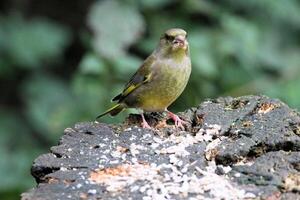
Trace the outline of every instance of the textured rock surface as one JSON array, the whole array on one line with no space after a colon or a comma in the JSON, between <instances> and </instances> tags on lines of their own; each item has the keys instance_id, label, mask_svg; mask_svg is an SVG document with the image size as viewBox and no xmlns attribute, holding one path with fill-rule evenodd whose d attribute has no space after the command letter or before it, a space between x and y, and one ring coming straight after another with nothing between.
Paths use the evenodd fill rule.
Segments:
<instances>
[{"instance_id":1,"label":"textured rock surface","mask_svg":"<svg viewBox=\"0 0 300 200\"><path fill-rule=\"evenodd\" d=\"M165 120L163 115L155 114L147 116L157 130L150 130L142 129L134 125L140 121L139 116L131 115L124 124L113 126L100 123L80 123L71 128L67 128L58 146L52 147L50 153L42 155L35 160L31 171L38 184L36 188L22 194L22 199L141 199L270 199L300 199L300 115L278 100L270 99L263 96L247 96L238 98L223 98L205 101L196 108L192 108L180 114L188 123L185 131L176 130L169 120Z\"/></svg>"}]
</instances>

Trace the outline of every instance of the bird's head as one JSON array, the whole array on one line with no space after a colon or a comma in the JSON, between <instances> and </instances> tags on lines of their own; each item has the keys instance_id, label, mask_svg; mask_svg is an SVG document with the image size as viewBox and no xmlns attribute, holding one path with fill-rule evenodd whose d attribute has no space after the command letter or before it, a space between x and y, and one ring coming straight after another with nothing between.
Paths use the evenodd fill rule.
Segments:
<instances>
[{"instance_id":1,"label":"bird's head","mask_svg":"<svg viewBox=\"0 0 300 200\"><path fill-rule=\"evenodd\" d=\"M165 55L172 55L176 54L177 55L182 54L187 55L188 53L188 49L187 32L182 29L177 28L173 28L168 30L161 36L159 46L159 50Z\"/></svg>"}]
</instances>

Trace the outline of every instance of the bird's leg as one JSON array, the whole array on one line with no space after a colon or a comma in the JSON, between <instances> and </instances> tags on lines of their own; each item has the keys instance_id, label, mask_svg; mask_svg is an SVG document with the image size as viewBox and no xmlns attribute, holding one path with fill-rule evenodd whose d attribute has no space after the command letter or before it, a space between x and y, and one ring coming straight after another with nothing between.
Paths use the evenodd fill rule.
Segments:
<instances>
[{"instance_id":1,"label":"bird's leg","mask_svg":"<svg viewBox=\"0 0 300 200\"><path fill-rule=\"evenodd\" d=\"M144 115L145 114L141 113L142 121L142 128L146 128L151 129L150 125L149 125L145 119Z\"/></svg>"},{"instance_id":2,"label":"bird's leg","mask_svg":"<svg viewBox=\"0 0 300 200\"><path fill-rule=\"evenodd\" d=\"M184 130L184 128L183 124L186 124L186 122L181 119L175 114L171 112L166 109L165 111L166 111L171 119L173 119L174 123L175 123L175 127L178 127Z\"/></svg>"}]
</instances>

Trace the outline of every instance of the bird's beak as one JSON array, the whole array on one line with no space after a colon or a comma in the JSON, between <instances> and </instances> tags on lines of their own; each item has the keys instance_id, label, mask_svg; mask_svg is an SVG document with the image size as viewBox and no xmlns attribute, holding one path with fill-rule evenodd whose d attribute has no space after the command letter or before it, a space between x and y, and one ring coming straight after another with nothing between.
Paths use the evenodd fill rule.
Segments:
<instances>
[{"instance_id":1,"label":"bird's beak","mask_svg":"<svg viewBox=\"0 0 300 200\"><path fill-rule=\"evenodd\" d=\"M179 46L185 46L185 40L184 36L180 35L176 36L172 43Z\"/></svg>"}]
</instances>

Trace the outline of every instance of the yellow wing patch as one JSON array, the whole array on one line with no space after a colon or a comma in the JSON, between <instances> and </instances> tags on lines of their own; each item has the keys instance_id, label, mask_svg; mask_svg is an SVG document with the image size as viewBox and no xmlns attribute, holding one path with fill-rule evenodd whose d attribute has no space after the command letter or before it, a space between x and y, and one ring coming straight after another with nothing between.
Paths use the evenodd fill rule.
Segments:
<instances>
[{"instance_id":1,"label":"yellow wing patch","mask_svg":"<svg viewBox=\"0 0 300 200\"><path fill-rule=\"evenodd\" d=\"M143 81L139 83L130 85L123 91L122 96L125 97L128 95L137 88L141 86L141 85L146 83L150 81L152 74L151 72L150 74L146 75Z\"/></svg>"},{"instance_id":2,"label":"yellow wing patch","mask_svg":"<svg viewBox=\"0 0 300 200\"><path fill-rule=\"evenodd\" d=\"M136 85L130 85L130 86L126 88L127 89L123 91L122 96L126 96L131 93L131 92L137 88L137 85L140 85L138 84Z\"/></svg>"}]
</instances>

